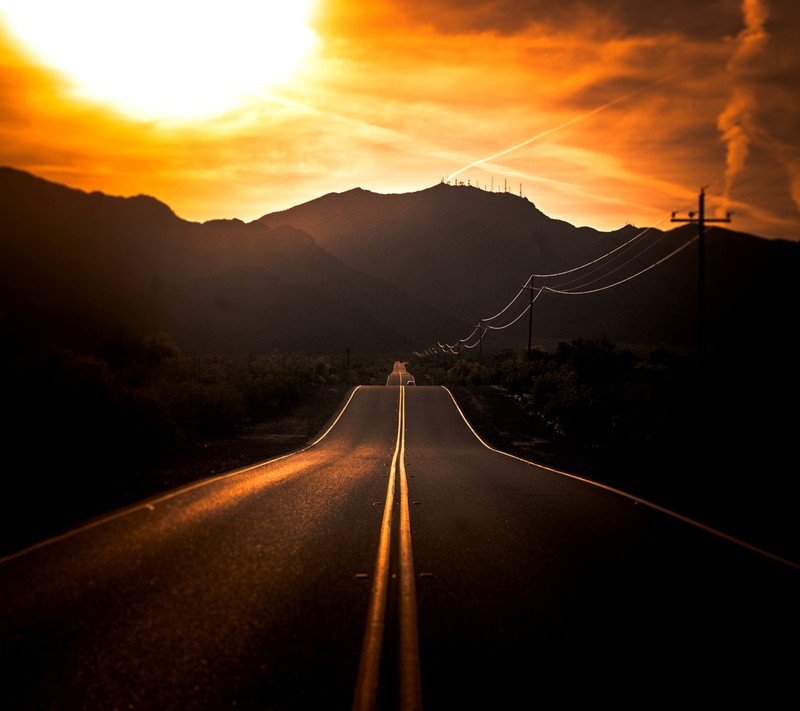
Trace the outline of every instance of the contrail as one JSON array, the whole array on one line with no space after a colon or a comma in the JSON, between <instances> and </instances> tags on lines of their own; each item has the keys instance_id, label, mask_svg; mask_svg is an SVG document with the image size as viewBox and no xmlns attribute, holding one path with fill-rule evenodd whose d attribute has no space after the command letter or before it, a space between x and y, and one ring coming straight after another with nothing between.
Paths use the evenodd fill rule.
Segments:
<instances>
[{"instance_id":1,"label":"contrail","mask_svg":"<svg viewBox=\"0 0 800 711\"><path fill-rule=\"evenodd\" d=\"M743 70L751 60L757 56L767 42L768 35L764 29L768 14L766 6L759 0L743 0L742 7L745 23L745 27L738 36L737 46L727 65L728 69L738 83L733 86L728 104L717 120L717 125L727 146L725 181L723 196L723 204L728 205L733 181L744 167L749 151L749 146L755 129L753 116L756 106L755 92L752 86L740 81Z\"/></svg>"},{"instance_id":2,"label":"contrail","mask_svg":"<svg viewBox=\"0 0 800 711\"><path fill-rule=\"evenodd\" d=\"M627 100L636 95L672 79L689 70L684 69L666 76L606 103L586 113L573 118L557 126L540 133L520 143L492 155L473 162L461 168L446 177L447 182L465 171L501 157L520 149L542 138L571 126L613 106Z\"/></svg>"}]
</instances>

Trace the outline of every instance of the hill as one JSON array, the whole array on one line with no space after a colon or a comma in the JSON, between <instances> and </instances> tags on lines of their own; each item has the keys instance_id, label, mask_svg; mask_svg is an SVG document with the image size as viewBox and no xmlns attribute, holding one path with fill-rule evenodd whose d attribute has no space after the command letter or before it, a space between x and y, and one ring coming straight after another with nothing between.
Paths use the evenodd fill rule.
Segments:
<instances>
[{"instance_id":1,"label":"hill","mask_svg":"<svg viewBox=\"0 0 800 711\"><path fill-rule=\"evenodd\" d=\"M161 330L170 333L184 350L206 354L241 354L283 349L336 354L348 349L378 353L408 353L467 337L479 321L501 311L534 273L534 286L545 288L532 308L533 344L548 347L575 339L604 338L626 346L692 348L696 344L698 292L696 226L686 225L670 231L629 226L607 233L549 218L524 197L443 183L417 192L386 196L359 189L331 194L248 223L237 220L188 223L152 196L121 198L71 189L8 167L0 171L0 302L4 312L41 325L42 332L76 335L127 331L138 334ZM770 240L715 227L706 232L707 339L723 350L746 343L768 348L779 340L798 301L791 285L800 265L800 243ZM528 306L526 290L486 335L482 348L522 347L527 341L528 317L508 326Z\"/></svg>"},{"instance_id":2,"label":"hill","mask_svg":"<svg viewBox=\"0 0 800 711\"><path fill-rule=\"evenodd\" d=\"M247 224L237 220L220 220L199 224L179 219L166 205L148 196L121 198L70 189L9 168L0 169L0 303L6 316L13 316L48 333L72 339L121 332L137 334L167 330L184 350L208 354L238 354L280 350L303 350L319 353L342 353L348 348L380 352L412 348L422 333L430 337L458 321L396 287L350 267L320 247L308 234L289 226L274 229L259 223Z\"/></svg>"},{"instance_id":3,"label":"hill","mask_svg":"<svg viewBox=\"0 0 800 711\"><path fill-rule=\"evenodd\" d=\"M347 263L414 294L471 325L466 332L442 332L438 340L451 343L467 336L477 321L500 311L532 274L553 275L534 279L534 286L550 287L534 307L533 341L546 346L578 338L604 338L629 345L694 347L696 335L698 253L693 224L668 231L628 226L613 232L602 232L547 217L528 200L509 193L493 193L467 186L441 184L415 193L380 195L359 189L327 195L287 210L262 216L258 223L269 226L290 225L308 232L324 248ZM769 240L715 227L706 231L708 335L717 343L741 342L742 336L767 344L782 317L781 305L797 303L789 284L800 259L800 244ZM527 317L510 333L491 332L486 346L522 345L527 337ZM526 307L524 299L508 312L512 316Z\"/></svg>"}]
</instances>

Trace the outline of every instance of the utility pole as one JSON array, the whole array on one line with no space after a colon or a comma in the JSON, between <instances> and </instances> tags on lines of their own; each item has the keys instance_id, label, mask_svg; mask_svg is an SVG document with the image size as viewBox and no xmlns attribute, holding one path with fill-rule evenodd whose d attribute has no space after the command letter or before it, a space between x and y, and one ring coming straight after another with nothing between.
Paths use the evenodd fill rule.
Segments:
<instances>
[{"instance_id":1,"label":"utility pole","mask_svg":"<svg viewBox=\"0 0 800 711\"><path fill-rule=\"evenodd\" d=\"M529 316L528 333L527 356L529 360L531 359L532 339L532 324L533 302L534 297L533 296L534 289L533 282L533 277L532 275L527 286L530 291Z\"/></svg>"},{"instance_id":2,"label":"utility pole","mask_svg":"<svg viewBox=\"0 0 800 711\"><path fill-rule=\"evenodd\" d=\"M705 224L710 223L730 222L731 212L727 213L725 218L710 219L705 217L705 188L701 188L699 195L698 213L688 212L688 218L676 218L676 212L672 213L671 222L696 222L698 226L698 338L697 346L698 352L698 361L701 368L704 366L705 356L706 307L705 302Z\"/></svg>"}]
</instances>

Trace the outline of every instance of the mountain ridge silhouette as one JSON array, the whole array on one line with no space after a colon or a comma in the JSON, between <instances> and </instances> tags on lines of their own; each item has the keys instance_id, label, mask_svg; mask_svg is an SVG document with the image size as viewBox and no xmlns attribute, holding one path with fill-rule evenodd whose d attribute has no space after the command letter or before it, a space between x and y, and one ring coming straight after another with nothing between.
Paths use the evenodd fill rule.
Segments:
<instances>
[{"instance_id":1,"label":"mountain ridge silhouette","mask_svg":"<svg viewBox=\"0 0 800 711\"><path fill-rule=\"evenodd\" d=\"M0 297L3 311L63 331L168 331L183 350L216 354L240 354L278 349L333 353L349 348L372 352L409 352L466 338L482 320L502 310L533 274L560 276L534 277L534 287L544 287L529 317L527 289L501 319L483 323L499 326L519 316L516 325L486 331L482 348L522 347L525 343L530 319L533 344L548 346L564 340L604 338L627 345L691 348L697 339L697 262L696 225L685 225L669 231L627 225L610 233L548 217L525 197L441 183L417 192L384 195L359 188L326 195L247 223L237 219L187 222L157 198L141 195L126 198L76 190L9 167L0 168ZM797 304L791 286L800 256L800 245L714 227L706 235L708 333L712 342L731 348L744 339L769 345L779 334L785 308Z\"/></svg>"},{"instance_id":2,"label":"mountain ridge silhouette","mask_svg":"<svg viewBox=\"0 0 800 711\"><path fill-rule=\"evenodd\" d=\"M531 328L534 341L545 345L580 338L604 338L632 345L694 347L698 328L698 245L691 243L697 233L697 225L685 225L666 231L629 225L607 233L548 217L528 200L510 193L493 193L470 186L452 186L443 183L415 193L377 195L360 189L328 195L258 219L268 226L291 225L307 231L325 249L354 266L414 292L471 324L466 333L442 335L443 342L452 343L467 336L480 319L489 318L504 308L532 274L558 274L562 276L534 280L534 285L556 289L544 292L534 305ZM763 339L777 316L768 310L794 296L784 286L797 264L800 245L714 227L706 230L706 293L709 335L722 344L736 338L730 331L746 329ZM529 326L527 317L521 320L509 342L521 345ZM509 315L520 314L527 305L521 298ZM503 337L493 330L486 339L488 344ZM394 254L392 261L383 259L382 254ZM730 323L738 317L746 317L737 324Z\"/></svg>"},{"instance_id":3,"label":"mountain ridge silhouette","mask_svg":"<svg viewBox=\"0 0 800 711\"><path fill-rule=\"evenodd\" d=\"M349 347L381 351L412 347L420 330L432 334L453 319L376 278L358 272L318 247L310 236L288 226L273 228L233 219L194 223L179 219L169 207L150 197L120 198L70 189L15 169L0 169L0 272L3 309L59 330L126 331L134 335L157 330L168 331L185 350L219 355L290 349L338 353Z\"/></svg>"}]
</instances>

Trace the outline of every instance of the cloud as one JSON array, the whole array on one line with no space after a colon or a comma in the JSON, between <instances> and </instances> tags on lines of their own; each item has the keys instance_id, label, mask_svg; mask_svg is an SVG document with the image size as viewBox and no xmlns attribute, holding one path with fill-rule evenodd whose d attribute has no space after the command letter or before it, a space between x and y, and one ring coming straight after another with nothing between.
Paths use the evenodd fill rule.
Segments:
<instances>
[{"instance_id":1,"label":"cloud","mask_svg":"<svg viewBox=\"0 0 800 711\"><path fill-rule=\"evenodd\" d=\"M425 188L452 174L486 186L524 183L525 194L549 215L610 230L629 222L646 226L695 199L700 186L709 185L709 203L723 192L726 169L734 178L735 228L771 236L798 235L798 147L800 54L797 50L800 4L793 0L751 0L755 13L746 21L740 0L672 0L668 13L638 0L388 0L378 3L327 0L319 3L314 23L322 42L290 85L253 98L225 116L190 127L138 122L66 99L56 80L0 48L0 161L79 187L123 194L149 193L169 203L180 216L197 220L225 217L255 218L331 192L361 187L379 192L403 192ZM756 11L768 8L766 20Z\"/></svg>"},{"instance_id":2,"label":"cloud","mask_svg":"<svg viewBox=\"0 0 800 711\"><path fill-rule=\"evenodd\" d=\"M606 110L618 104L626 102L640 93L676 77L677 73L663 77L646 85L620 95L586 112L573 117L566 121L530 137L519 143L504 149L487 157L479 159L455 171L448 176L448 181L467 170L495 160L526 147L532 143L565 129L575 124L589 119L596 114Z\"/></svg>"},{"instance_id":3,"label":"cloud","mask_svg":"<svg viewBox=\"0 0 800 711\"><path fill-rule=\"evenodd\" d=\"M768 41L768 34L765 29L768 11L762 0L744 0L742 6L745 27L738 35L734 51L727 65L733 81L730 100L718 119L718 125L727 148L723 203L728 204L734 180L744 169L752 137L755 131L754 114L756 107L755 91L750 84L749 68L758 55L764 51Z\"/></svg>"},{"instance_id":4,"label":"cloud","mask_svg":"<svg viewBox=\"0 0 800 711\"><path fill-rule=\"evenodd\" d=\"M734 33L739 19L737 0L721 0L699 3L694 0L671 0L668 11L637 0L519 0L496 0L489 2L482 0L395 0L391 4L406 23L414 25L428 25L445 34L480 33L489 32L504 35L514 35L527 32L532 26L568 34L574 30L584 34L591 30L596 35L619 36L648 36L670 34L678 34L694 38L708 39Z\"/></svg>"},{"instance_id":5,"label":"cloud","mask_svg":"<svg viewBox=\"0 0 800 711\"><path fill-rule=\"evenodd\" d=\"M800 25L800 8L787 0L743 0L740 6L743 27L732 42L726 69L728 98L716 122L726 151L722 197L723 207L736 206L737 212L776 225L786 225L786 231L800 233L797 217L800 212L800 85L796 82L800 73L800 55L797 51L797 32ZM781 200L794 206L795 217L779 217L787 208L779 206Z\"/></svg>"}]
</instances>

